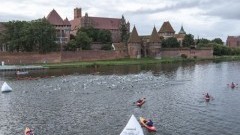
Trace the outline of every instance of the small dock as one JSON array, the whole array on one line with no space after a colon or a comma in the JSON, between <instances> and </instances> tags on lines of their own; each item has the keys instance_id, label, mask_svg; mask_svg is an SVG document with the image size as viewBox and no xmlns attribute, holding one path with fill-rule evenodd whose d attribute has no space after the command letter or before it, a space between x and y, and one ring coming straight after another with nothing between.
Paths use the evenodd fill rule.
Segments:
<instances>
[{"instance_id":1,"label":"small dock","mask_svg":"<svg viewBox=\"0 0 240 135\"><path fill-rule=\"evenodd\" d=\"M2 65L4 66L0 66L0 72L9 71L24 71L35 70L39 70L48 69L46 67L40 66L29 65L25 66L13 65Z\"/></svg>"}]
</instances>

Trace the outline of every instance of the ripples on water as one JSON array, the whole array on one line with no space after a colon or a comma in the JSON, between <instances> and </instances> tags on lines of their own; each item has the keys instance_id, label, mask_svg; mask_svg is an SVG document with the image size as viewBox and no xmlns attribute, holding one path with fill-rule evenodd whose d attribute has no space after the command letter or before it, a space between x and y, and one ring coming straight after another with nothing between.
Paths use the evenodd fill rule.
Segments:
<instances>
[{"instance_id":1,"label":"ripples on water","mask_svg":"<svg viewBox=\"0 0 240 135\"><path fill-rule=\"evenodd\" d=\"M174 69L163 69L157 72L153 71L143 71L134 74L116 75L85 75L75 74L35 80L24 80L6 79L6 76L1 78L1 82L7 80L9 85L15 90L12 93L0 94L0 135L14 135L23 134L24 127L28 126L34 129L36 135L67 135L71 134L82 135L119 135L132 114L138 117L142 116L153 120L158 132L152 134L159 135L201 135L205 134L210 135L231 135L240 134L240 102L239 98L240 94L240 87L232 90L225 85L232 81L239 82L239 70L240 63L234 62L228 63L217 63L199 64L188 66L178 66ZM142 97L146 97L147 101L141 108L136 107L133 102ZM208 92L214 96L214 100L207 102L203 99L203 93ZM148 131L144 130L145 134Z\"/></svg>"}]
</instances>

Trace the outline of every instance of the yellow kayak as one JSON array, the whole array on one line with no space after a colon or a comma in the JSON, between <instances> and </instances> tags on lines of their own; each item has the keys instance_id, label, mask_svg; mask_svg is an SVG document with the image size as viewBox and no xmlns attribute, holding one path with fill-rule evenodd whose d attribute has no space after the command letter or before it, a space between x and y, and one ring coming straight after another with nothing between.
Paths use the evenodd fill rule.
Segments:
<instances>
[{"instance_id":1,"label":"yellow kayak","mask_svg":"<svg viewBox=\"0 0 240 135\"><path fill-rule=\"evenodd\" d=\"M153 126L148 126L146 123L147 120L145 118L141 117L140 116L140 121L141 125L148 129L149 132L156 132L156 128Z\"/></svg>"}]
</instances>

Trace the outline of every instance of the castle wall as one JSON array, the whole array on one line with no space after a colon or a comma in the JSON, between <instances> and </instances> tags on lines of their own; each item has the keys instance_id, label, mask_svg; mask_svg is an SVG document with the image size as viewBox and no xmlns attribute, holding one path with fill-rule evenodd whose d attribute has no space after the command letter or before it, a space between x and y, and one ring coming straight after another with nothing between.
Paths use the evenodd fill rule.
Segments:
<instances>
[{"instance_id":1,"label":"castle wall","mask_svg":"<svg viewBox=\"0 0 240 135\"><path fill-rule=\"evenodd\" d=\"M193 57L202 58L212 58L213 56L213 49L211 48L196 49L182 48L165 48L160 50L162 51L159 54L159 56L164 57L181 57L182 54L184 54L188 56L188 58L195 58Z\"/></svg>"},{"instance_id":2,"label":"castle wall","mask_svg":"<svg viewBox=\"0 0 240 135\"><path fill-rule=\"evenodd\" d=\"M61 52L63 53L57 52L45 54L31 53L23 53L21 52L17 53L1 52L0 55L0 62L3 61L4 61L6 65L11 64L27 64L46 63L55 63L64 62L83 61L103 60L110 60L115 59L124 58L127 56L128 56L126 52L122 51L112 51L96 50L98 51L90 50L81 50L83 51L69 52Z\"/></svg>"}]
</instances>

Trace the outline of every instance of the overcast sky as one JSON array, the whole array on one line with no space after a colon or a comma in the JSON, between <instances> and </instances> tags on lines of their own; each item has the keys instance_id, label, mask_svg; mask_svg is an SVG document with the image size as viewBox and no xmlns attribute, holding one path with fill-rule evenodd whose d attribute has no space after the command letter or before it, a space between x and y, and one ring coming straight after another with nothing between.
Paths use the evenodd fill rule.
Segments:
<instances>
[{"instance_id":1,"label":"overcast sky","mask_svg":"<svg viewBox=\"0 0 240 135\"><path fill-rule=\"evenodd\" d=\"M212 39L220 37L224 42L228 35L240 35L240 0L60 0L0 0L0 22L4 22L14 20L31 20L41 18L48 15L49 12L54 8L62 18L68 17L69 21L73 19L73 10L76 6L82 8L82 12L83 16L87 12L89 16L120 18L124 14L125 19L131 23L131 29L135 25L138 31L139 35L150 35L154 26L159 30L164 21L169 21L176 32L179 32L182 24L187 33L193 34L195 38L205 38Z\"/></svg>"}]
</instances>

